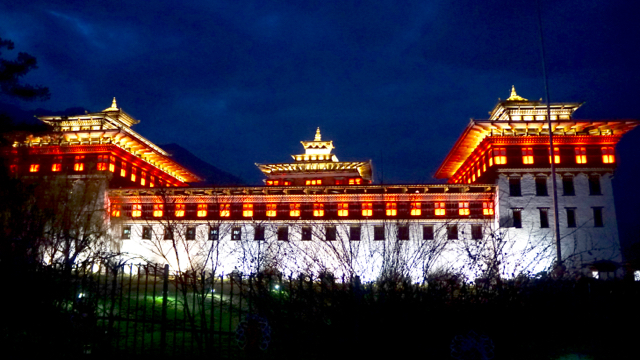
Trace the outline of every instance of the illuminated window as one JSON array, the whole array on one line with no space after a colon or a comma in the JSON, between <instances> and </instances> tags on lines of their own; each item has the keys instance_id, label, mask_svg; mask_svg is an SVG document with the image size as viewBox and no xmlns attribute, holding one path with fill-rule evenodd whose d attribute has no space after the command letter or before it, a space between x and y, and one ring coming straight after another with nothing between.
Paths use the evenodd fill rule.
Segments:
<instances>
[{"instance_id":1,"label":"illuminated window","mask_svg":"<svg viewBox=\"0 0 640 360\"><path fill-rule=\"evenodd\" d=\"M152 187L154 187L154 182L155 178L154 176L150 176L150 182L149 186Z\"/></svg>"},{"instance_id":2,"label":"illuminated window","mask_svg":"<svg viewBox=\"0 0 640 360\"><path fill-rule=\"evenodd\" d=\"M314 179L310 180L306 180L305 182L305 185L322 185L322 179Z\"/></svg>"},{"instance_id":3,"label":"illuminated window","mask_svg":"<svg viewBox=\"0 0 640 360\"><path fill-rule=\"evenodd\" d=\"M348 203L338 203L338 216L344 217L348 216Z\"/></svg>"},{"instance_id":4,"label":"illuminated window","mask_svg":"<svg viewBox=\"0 0 640 360\"><path fill-rule=\"evenodd\" d=\"M271 180L267 180L266 182L267 186L273 186L273 181Z\"/></svg>"},{"instance_id":5,"label":"illuminated window","mask_svg":"<svg viewBox=\"0 0 640 360\"><path fill-rule=\"evenodd\" d=\"M583 164L587 163L586 152L586 148L584 147L576 147L575 149L576 163L579 164Z\"/></svg>"},{"instance_id":6,"label":"illuminated window","mask_svg":"<svg viewBox=\"0 0 640 360\"><path fill-rule=\"evenodd\" d=\"M351 178L348 180L348 184L351 185L360 185L362 181L362 179L360 178Z\"/></svg>"},{"instance_id":7,"label":"illuminated window","mask_svg":"<svg viewBox=\"0 0 640 360\"><path fill-rule=\"evenodd\" d=\"M612 147L602 147L602 155L603 163L607 164L611 163L615 163L615 155L614 148Z\"/></svg>"},{"instance_id":8,"label":"illuminated window","mask_svg":"<svg viewBox=\"0 0 640 360\"><path fill-rule=\"evenodd\" d=\"M115 170L115 164L116 160L115 156L110 156L110 160L109 169L110 172L114 172Z\"/></svg>"},{"instance_id":9,"label":"illuminated window","mask_svg":"<svg viewBox=\"0 0 640 360\"><path fill-rule=\"evenodd\" d=\"M293 217L299 217L300 215L300 204L290 204L290 216ZM314 216L318 216L316 215L315 214L315 204L314 206Z\"/></svg>"},{"instance_id":10,"label":"illuminated window","mask_svg":"<svg viewBox=\"0 0 640 360\"><path fill-rule=\"evenodd\" d=\"M143 187L146 183L146 172L141 172L141 178L140 182Z\"/></svg>"},{"instance_id":11,"label":"illuminated window","mask_svg":"<svg viewBox=\"0 0 640 360\"><path fill-rule=\"evenodd\" d=\"M253 204L245 204L247 203L243 204L243 217L252 217L253 215Z\"/></svg>"},{"instance_id":12,"label":"illuminated window","mask_svg":"<svg viewBox=\"0 0 640 360\"><path fill-rule=\"evenodd\" d=\"M446 210L445 203L443 202L436 202L435 205L435 215L438 216L442 216L446 215Z\"/></svg>"},{"instance_id":13,"label":"illuminated window","mask_svg":"<svg viewBox=\"0 0 640 360\"><path fill-rule=\"evenodd\" d=\"M126 162L122 161L121 163L121 167L120 176L122 177L126 177Z\"/></svg>"},{"instance_id":14,"label":"illuminated window","mask_svg":"<svg viewBox=\"0 0 640 360\"><path fill-rule=\"evenodd\" d=\"M389 216L396 216L397 214L397 204L395 203L386 203L386 215Z\"/></svg>"},{"instance_id":15,"label":"illuminated window","mask_svg":"<svg viewBox=\"0 0 640 360\"><path fill-rule=\"evenodd\" d=\"M489 216L494 215L494 203L492 202L483 202L483 215L487 215Z\"/></svg>"},{"instance_id":16,"label":"illuminated window","mask_svg":"<svg viewBox=\"0 0 640 360\"><path fill-rule=\"evenodd\" d=\"M38 172L39 170L39 164L31 164L30 167L30 172Z\"/></svg>"},{"instance_id":17,"label":"illuminated window","mask_svg":"<svg viewBox=\"0 0 640 360\"><path fill-rule=\"evenodd\" d=\"M534 163L533 150L532 148L523 148L522 150L523 164L532 164Z\"/></svg>"},{"instance_id":18,"label":"illuminated window","mask_svg":"<svg viewBox=\"0 0 640 360\"><path fill-rule=\"evenodd\" d=\"M112 204L111 209L111 216L114 217L120 217L121 213L121 205L119 204Z\"/></svg>"},{"instance_id":19,"label":"illuminated window","mask_svg":"<svg viewBox=\"0 0 640 360\"><path fill-rule=\"evenodd\" d=\"M266 210L266 215L269 217L275 217L277 214L277 204L267 204L266 206L267 212Z\"/></svg>"},{"instance_id":20,"label":"illuminated window","mask_svg":"<svg viewBox=\"0 0 640 360\"><path fill-rule=\"evenodd\" d=\"M493 166L493 156L492 158L490 151L489 154L487 154L489 165L490 167Z\"/></svg>"},{"instance_id":21,"label":"illuminated window","mask_svg":"<svg viewBox=\"0 0 640 360\"><path fill-rule=\"evenodd\" d=\"M558 147L554 147L554 152L553 150L554 156L554 164L559 164L560 162L560 152ZM551 162L551 156L549 156L549 162Z\"/></svg>"},{"instance_id":22,"label":"illuminated window","mask_svg":"<svg viewBox=\"0 0 640 360\"><path fill-rule=\"evenodd\" d=\"M133 204L132 207L132 217L141 217L142 211L142 205L140 204Z\"/></svg>"},{"instance_id":23,"label":"illuminated window","mask_svg":"<svg viewBox=\"0 0 640 360\"><path fill-rule=\"evenodd\" d=\"M137 181L136 180L137 169L133 167L131 169L131 181L133 182Z\"/></svg>"},{"instance_id":24,"label":"illuminated window","mask_svg":"<svg viewBox=\"0 0 640 360\"><path fill-rule=\"evenodd\" d=\"M459 215L465 216L470 215L469 202L459 202Z\"/></svg>"},{"instance_id":25,"label":"illuminated window","mask_svg":"<svg viewBox=\"0 0 640 360\"><path fill-rule=\"evenodd\" d=\"M80 156L75 156L74 165L74 171L83 171L84 169L84 165L83 161L84 159L84 155L78 155Z\"/></svg>"},{"instance_id":26,"label":"illuminated window","mask_svg":"<svg viewBox=\"0 0 640 360\"><path fill-rule=\"evenodd\" d=\"M415 202L410 204L410 215L413 216L420 216L421 214L421 203L417 202Z\"/></svg>"},{"instance_id":27,"label":"illuminated window","mask_svg":"<svg viewBox=\"0 0 640 360\"><path fill-rule=\"evenodd\" d=\"M178 217L184 217L185 213L185 204L175 204L175 216Z\"/></svg>"},{"instance_id":28,"label":"illuminated window","mask_svg":"<svg viewBox=\"0 0 640 360\"><path fill-rule=\"evenodd\" d=\"M495 164L497 165L501 165L506 164L507 161L506 156L506 148L494 148L493 151L493 159Z\"/></svg>"},{"instance_id":29,"label":"illuminated window","mask_svg":"<svg viewBox=\"0 0 640 360\"><path fill-rule=\"evenodd\" d=\"M153 207L153 216L156 217L161 217L163 216L163 212L164 206L163 204L154 204Z\"/></svg>"},{"instance_id":30,"label":"illuminated window","mask_svg":"<svg viewBox=\"0 0 640 360\"><path fill-rule=\"evenodd\" d=\"M320 217L324 216L324 204L320 203L314 203L313 212L313 216L316 217Z\"/></svg>"},{"instance_id":31,"label":"illuminated window","mask_svg":"<svg viewBox=\"0 0 640 360\"><path fill-rule=\"evenodd\" d=\"M200 217L206 217L207 215L207 204L198 204L197 207L197 216Z\"/></svg>"},{"instance_id":32,"label":"illuminated window","mask_svg":"<svg viewBox=\"0 0 640 360\"><path fill-rule=\"evenodd\" d=\"M362 203L362 216L372 216L373 211L372 204L373 203Z\"/></svg>"},{"instance_id":33,"label":"illuminated window","mask_svg":"<svg viewBox=\"0 0 640 360\"><path fill-rule=\"evenodd\" d=\"M285 186L289 186L291 185L291 181L289 181L285 180L284 182L283 180L283 185Z\"/></svg>"},{"instance_id":34,"label":"illuminated window","mask_svg":"<svg viewBox=\"0 0 640 360\"><path fill-rule=\"evenodd\" d=\"M54 159L51 170L54 172L58 172L61 171L62 156L55 156Z\"/></svg>"},{"instance_id":35,"label":"illuminated window","mask_svg":"<svg viewBox=\"0 0 640 360\"><path fill-rule=\"evenodd\" d=\"M482 172L481 173L481 169L479 165L477 167L477 176L480 177Z\"/></svg>"},{"instance_id":36,"label":"illuminated window","mask_svg":"<svg viewBox=\"0 0 640 360\"><path fill-rule=\"evenodd\" d=\"M106 171L107 169L107 168L109 157L108 155L98 155L98 159L97 168L98 171Z\"/></svg>"},{"instance_id":37,"label":"illuminated window","mask_svg":"<svg viewBox=\"0 0 640 360\"><path fill-rule=\"evenodd\" d=\"M220 209L219 213L220 217L230 217L230 204L220 204Z\"/></svg>"}]
</instances>

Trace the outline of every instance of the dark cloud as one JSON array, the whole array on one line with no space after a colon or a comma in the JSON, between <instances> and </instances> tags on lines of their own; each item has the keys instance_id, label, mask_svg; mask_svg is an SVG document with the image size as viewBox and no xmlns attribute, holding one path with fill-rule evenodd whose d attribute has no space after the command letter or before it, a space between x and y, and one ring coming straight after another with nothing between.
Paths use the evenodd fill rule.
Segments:
<instances>
[{"instance_id":1,"label":"dark cloud","mask_svg":"<svg viewBox=\"0 0 640 360\"><path fill-rule=\"evenodd\" d=\"M334 141L341 160L374 159L374 167L385 182L431 181L431 176L470 118L484 118L500 96L506 97L512 83L525 98L544 97L535 1L454 2L394 1L300 1L278 2L251 1L181 2L115 1L105 2L35 1L0 4L0 36L14 40L18 49L37 56L41 68L26 79L51 87L52 99L41 106L57 110L75 106L96 110L107 107L114 95L125 110L142 121L135 129L157 143L178 143L210 163L257 183L262 178L252 163L288 161L290 154L301 152L299 141L311 139L317 126ZM632 3L621 1L541 1L552 101L587 101L576 115L584 118L639 117L635 102L640 52L635 44L640 36Z\"/></svg>"}]
</instances>

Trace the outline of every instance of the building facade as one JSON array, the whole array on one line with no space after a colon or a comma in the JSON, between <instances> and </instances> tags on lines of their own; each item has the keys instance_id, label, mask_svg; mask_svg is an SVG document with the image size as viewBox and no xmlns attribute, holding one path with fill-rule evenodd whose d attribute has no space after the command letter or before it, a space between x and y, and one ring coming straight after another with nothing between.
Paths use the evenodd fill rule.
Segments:
<instances>
[{"instance_id":1,"label":"building facade","mask_svg":"<svg viewBox=\"0 0 640 360\"><path fill-rule=\"evenodd\" d=\"M469 278L516 275L548 270L556 260L556 245L553 234L553 207L546 103L525 100L513 91L509 98L497 104L488 120L472 120L437 171L435 177L448 180L447 184L418 184L374 185L371 161L339 162L332 141L323 140L318 128L313 141L301 141L305 153L294 155L289 163L256 164L266 178L263 186L189 188L198 177L171 160L162 150L129 128L137 122L114 104L100 113L71 117L46 117L40 119L55 126L51 136L16 143L11 151L29 153L12 163L14 173L31 176L63 167L76 176L86 169L105 174L109 184L105 201L112 238L117 239L117 250L133 259L167 263L176 271L206 269L227 273L236 270L244 272L275 271L361 277L370 281L381 277L421 279L435 271L460 271ZM556 171L563 262L571 271L599 271L611 277L621 260L611 180L615 165L615 146L620 137L639 123L635 120L577 120L572 116L580 103L550 104ZM86 165L77 170L82 159Z\"/></svg>"}]
</instances>

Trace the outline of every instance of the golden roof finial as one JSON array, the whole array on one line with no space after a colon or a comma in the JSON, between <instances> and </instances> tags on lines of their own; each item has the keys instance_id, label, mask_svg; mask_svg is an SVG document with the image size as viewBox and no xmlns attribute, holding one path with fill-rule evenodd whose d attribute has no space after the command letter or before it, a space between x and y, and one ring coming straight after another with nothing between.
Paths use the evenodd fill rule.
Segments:
<instances>
[{"instance_id":1,"label":"golden roof finial","mask_svg":"<svg viewBox=\"0 0 640 360\"><path fill-rule=\"evenodd\" d=\"M517 95L514 84L513 86L512 84L511 94L510 97L505 100L508 101L526 101L528 100L518 95Z\"/></svg>"},{"instance_id":2,"label":"golden roof finial","mask_svg":"<svg viewBox=\"0 0 640 360\"><path fill-rule=\"evenodd\" d=\"M102 111L117 111L120 109L117 106L116 99L114 96L111 107L108 108Z\"/></svg>"},{"instance_id":3,"label":"golden roof finial","mask_svg":"<svg viewBox=\"0 0 640 360\"><path fill-rule=\"evenodd\" d=\"M315 136L314 141L321 141L321 136L320 129L318 126Z\"/></svg>"}]
</instances>

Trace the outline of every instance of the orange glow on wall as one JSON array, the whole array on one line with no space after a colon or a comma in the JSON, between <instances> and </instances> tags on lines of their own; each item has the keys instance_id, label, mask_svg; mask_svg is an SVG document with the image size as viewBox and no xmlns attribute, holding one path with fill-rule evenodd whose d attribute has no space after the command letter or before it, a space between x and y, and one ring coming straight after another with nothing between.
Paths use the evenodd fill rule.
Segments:
<instances>
[{"instance_id":1,"label":"orange glow on wall","mask_svg":"<svg viewBox=\"0 0 640 360\"><path fill-rule=\"evenodd\" d=\"M532 148L522 148L523 165L524 164L532 164L534 163L533 150Z\"/></svg>"},{"instance_id":2,"label":"orange glow on wall","mask_svg":"<svg viewBox=\"0 0 640 360\"><path fill-rule=\"evenodd\" d=\"M484 202L483 205L483 215L494 215L494 203L492 202Z\"/></svg>"},{"instance_id":3,"label":"orange glow on wall","mask_svg":"<svg viewBox=\"0 0 640 360\"><path fill-rule=\"evenodd\" d=\"M112 204L111 207L111 216L114 217L120 217L121 213L121 205L119 204Z\"/></svg>"},{"instance_id":4,"label":"orange glow on wall","mask_svg":"<svg viewBox=\"0 0 640 360\"><path fill-rule=\"evenodd\" d=\"M603 147L601 148L602 154L603 163L608 164L615 163L615 152L613 147Z\"/></svg>"},{"instance_id":5,"label":"orange glow on wall","mask_svg":"<svg viewBox=\"0 0 640 360\"><path fill-rule=\"evenodd\" d=\"M503 165L507 163L506 152L506 148L494 148L493 151L493 159L496 165Z\"/></svg>"},{"instance_id":6,"label":"orange glow on wall","mask_svg":"<svg viewBox=\"0 0 640 360\"><path fill-rule=\"evenodd\" d=\"M584 147L576 147L575 149L576 163L580 164L584 164L587 163L586 150L586 148Z\"/></svg>"},{"instance_id":7,"label":"orange glow on wall","mask_svg":"<svg viewBox=\"0 0 640 360\"><path fill-rule=\"evenodd\" d=\"M154 204L153 207L153 216L156 217L161 217L163 216L163 212L164 206L163 204Z\"/></svg>"},{"instance_id":8,"label":"orange glow on wall","mask_svg":"<svg viewBox=\"0 0 640 360\"><path fill-rule=\"evenodd\" d=\"M344 217L348 216L348 212L349 212L348 208L349 204L347 203L338 203L338 216L343 217Z\"/></svg>"},{"instance_id":9,"label":"orange glow on wall","mask_svg":"<svg viewBox=\"0 0 640 360\"><path fill-rule=\"evenodd\" d=\"M198 204L197 207L197 216L200 217L206 217L207 215L207 204Z\"/></svg>"},{"instance_id":10,"label":"orange glow on wall","mask_svg":"<svg viewBox=\"0 0 640 360\"><path fill-rule=\"evenodd\" d=\"M459 202L459 215L464 216L470 215L469 202Z\"/></svg>"},{"instance_id":11,"label":"orange glow on wall","mask_svg":"<svg viewBox=\"0 0 640 360\"><path fill-rule=\"evenodd\" d=\"M267 204L266 207L266 215L269 217L275 217L277 214L277 204Z\"/></svg>"},{"instance_id":12,"label":"orange glow on wall","mask_svg":"<svg viewBox=\"0 0 640 360\"><path fill-rule=\"evenodd\" d=\"M243 217L252 217L253 215L253 204L245 204L247 203L243 204Z\"/></svg>"},{"instance_id":13,"label":"orange glow on wall","mask_svg":"<svg viewBox=\"0 0 640 360\"><path fill-rule=\"evenodd\" d=\"M142 211L142 205L140 204L133 204L132 207L132 217L141 217Z\"/></svg>"},{"instance_id":14,"label":"orange glow on wall","mask_svg":"<svg viewBox=\"0 0 640 360\"><path fill-rule=\"evenodd\" d=\"M446 214L446 210L445 203L443 202L436 202L435 205L435 215L438 216L445 216Z\"/></svg>"},{"instance_id":15,"label":"orange glow on wall","mask_svg":"<svg viewBox=\"0 0 640 360\"><path fill-rule=\"evenodd\" d=\"M185 213L185 204L175 204L175 216L178 217L184 217Z\"/></svg>"},{"instance_id":16,"label":"orange glow on wall","mask_svg":"<svg viewBox=\"0 0 640 360\"><path fill-rule=\"evenodd\" d=\"M30 170L28 171L33 172L38 172L39 170L39 164L31 164L30 166Z\"/></svg>"},{"instance_id":17,"label":"orange glow on wall","mask_svg":"<svg viewBox=\"0 0 640 360\"><path fill-rule=\"evenodd\" d=\"M320 217L324 216L324 204L320 203L314 203L314 207L313 214L314 217Z\"/></svg>"},{"instance_id":18,"label":"orange glow on wall","mask_svg":"<svg viewBox=\"0 0 640 360\"><path fill-rule=\"evenodd\" d=\"M386 203L386 215L389 216L397 216L397 204L395 203Z\"/></svg>"},{"instance_id":19,"label":"orange glow on wall","mask_svg":"<svg viewBox=\"0 0 640 360\"><path fill-rule=\"evenodd\" d=\"M421 214L421 203L417 202L415 202L410 204L410 215L413 216L420 216Z\"/></svg>"},{"instance_id":20,"label":"orange glow on wall","mask_svg":"<svg viewBox=\"0 0 640 360\"><path fill-rule=\"evenodd\" d=\"M220 204L220 209L219 213L220 217L230 217L230 204Z\"/></svg>"},{"instance_id":21,"label":"orange glow on wall","mask_svg":"<svg viewBox=\"0 0 640 360\"><path fill-rule=\"evenodd\" d=\"M373 210L372 203L362 203L362 216L372 216L373 214Z\"/></svg>"},{"instance_id":22,"label":"orange glow on wall","mask_svg":"<svg viewBox=\"0 0 640 360\"><path fill-rule=\"evenodd\" d=\"M553 150L554 156L554 164L559 164L560 162L560 152L558 147L554 147L554 152ZM549 162L551 162L551 156L549 156Z\"/></svg>"},{"instance_id":23,"label":"orange glow on wall","mask_svg":"<svg viewBox=\"0 0 640 360\"><path fill-rule=\"evenodd\" d=\"M300 206L299 202L298 204L293 203L295 204L290 204L290 216L293 217L299 217L300 215ZM314 215L315 217L315 212ZM315 208L314 209L315 211Z\"/></svg>"}]
</instances>

